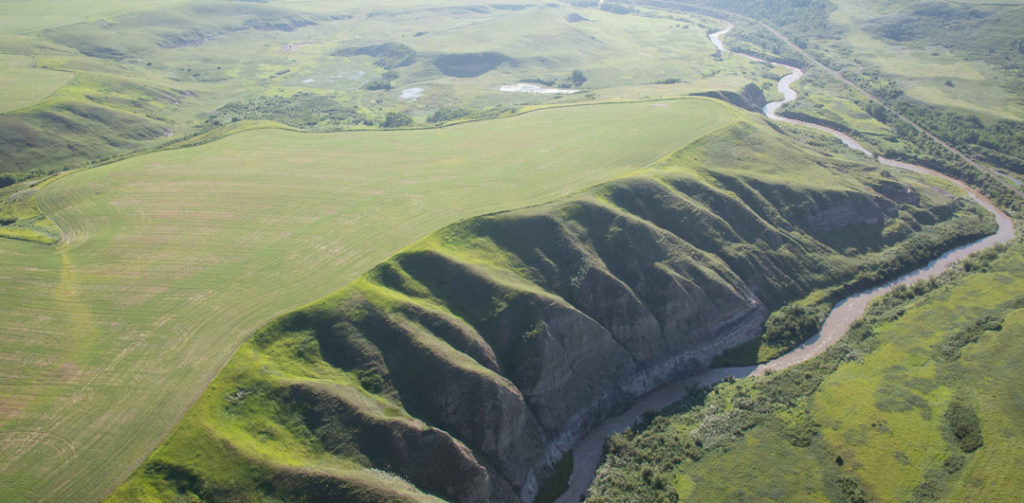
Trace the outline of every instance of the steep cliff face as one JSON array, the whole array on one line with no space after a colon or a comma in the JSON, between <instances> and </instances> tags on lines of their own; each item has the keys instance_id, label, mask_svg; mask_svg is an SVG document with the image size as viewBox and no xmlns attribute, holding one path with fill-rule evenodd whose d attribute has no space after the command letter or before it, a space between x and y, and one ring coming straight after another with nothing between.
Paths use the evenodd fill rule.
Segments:
<instances>
[{"instance_id":1,"label":"steep cliff face","mask_svg":"<svg viewBox=\"0 0 1024 503\"><path fill-rule=\"evenodd\" d=\"M667 381L704 369L716 354L758 336L768 312L816 287L847 279L869 251L883 249L893 238L884 230L896 220L923 230L940 215L951 219L960 203L936 192L918 198L921 187L896 189L875 174L858 172L867 181L842 188L786 184L772 178L702 169L651 174L617 180L558 203L469 219L441 230L378 266L334 296L278 319L254 336L202 398L187 423L153 457L121 497L145 487L213 499L226 484L251 497L315 499L319 491L361 488L364 495L345 498L372 501L430 499L430 494L452 501L533 501L540 474L600 420L628 406L635 397ZM248 481L216 476L212 466L233 456L252 465ZM222 445L204 452L205 461L183 460L188 445ZM289 462L271 461L269 453L287 450ZM855 235L857 250L836 251L847 247ZM304 485L296 477L313 477L317 482Z\"/></svg>"}]
</instances>

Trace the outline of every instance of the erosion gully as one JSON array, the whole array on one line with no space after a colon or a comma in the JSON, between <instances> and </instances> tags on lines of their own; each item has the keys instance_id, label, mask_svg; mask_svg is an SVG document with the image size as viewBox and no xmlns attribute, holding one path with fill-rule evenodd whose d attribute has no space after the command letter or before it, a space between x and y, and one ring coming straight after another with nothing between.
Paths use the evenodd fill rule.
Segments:
<instances>
[{"instance_id":1,"label":"erosion gully","mask_svg":"<svg viewBox=\"0 0 1024 503\"><path fill-rule=\"evenodd\" d=\"M633 425L646 413L663 409L681 399L694 387L709 386L731 377L738 378L763 375L769 371L779 371L808 360L820 354L840 339L864 313L870 301L887 293L899 286L907 285L939 275L955 263L971 254L1009 241L1016 236L1012 219L976 190L957 180L928 168L888 159L875 155L851 137L838 131L819 125L787 118L776 114L780 107L797 99L798 95L791 86L804 75L799 68L773 63L789 69L790 73L779 80L778 88L785 99L766 104L762 111L771 120L807 127L833 135L848 147L876 160L883 165L939 177L960 187L996 218L998 225L997 233L949 251L925 266L877 287L851 295L836 305L827 316L819 333L798 347L775 359L759 365L709 369L697 375L669 383L642 396L626 411L599 424L572 449L574 464L567 491L557 499L558 503L577 502L590 487L602 456L605 439L611 435L622 432ZM727 51L720 39L734 27L730 22L725 28L709 35L710 40L719 51ZM754 60L764 61L748 55L742 55Z\"/></svg>"}]
</instances>

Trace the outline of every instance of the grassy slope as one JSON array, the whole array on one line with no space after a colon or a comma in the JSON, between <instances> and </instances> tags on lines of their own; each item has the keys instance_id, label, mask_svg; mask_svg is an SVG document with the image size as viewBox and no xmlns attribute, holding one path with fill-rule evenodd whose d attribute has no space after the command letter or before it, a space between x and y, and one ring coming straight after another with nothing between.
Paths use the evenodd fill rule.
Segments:
<instances>
[{"instance_id":1,"label":"grassy slope","mask_svg":"<svg viewBox=\"0 0 1024 503\"><path fill-rule=\"evenodd\" d=\"M653 269L673 270L683 284L693 268L705 271L697 283L708 289L730 267L743 278L764 274L758 292L774 302L848 275L875 258L870 254L844 258L811 238L816 232L801 219L808 205L845 198L836 188L862 192L878 175L856 164L791 154L786 165L776 160L780 149L799 148L775 135L748 125L706 138L656 169L612 182L551 205L472 219L449 227L408 248L334 296L275 321L240 349L170 438L115 494L114 501L194 495L215 501L228 488L250 500L282 495L303 498L304 490L279 486L273 475L284 468L331 473L337 483L359 485L351 481L367 467L388 469L414 480L419 468L404 465L380 444L365 441L372 424L386 423L397 432L418 420L446 430L487 460L503 456L475 443L464 424L433 409L435 403L458 403L458 396L482 385L474 384L449 389L453 375L478 375L480 381L511 385L497 371L519 386L536 362L517 357L531 354L542 335L527 336L543 303L587 309L569 286L582 278L573 254L629 284L643 297L638 270L651 265L627 250L648 228L663 236L642 248L653 255L670 249ZM311 421L309 412L333 400L346 404L332 413L341 426ZM950 202L947 197L915 183L931 211ZM881 225L858 231L864 243L888 243ZM331 391L313 398L294 399L295 383ZM760 240L774 233L788 243L773 252ZM502 319L516 320L507 341ZM658 295L644 299L655 313ZM379 478L368 487L386 487L387 481ZM519 228L538 224L534 235ZM747 140L746 148L735 148L739 137ZM555 222L554 235L541 222ZM615 221L605 229L599 221ZM412 418L410 408L424 414Z\"/></svg>"},{"instance_id":2,"label":"grassy slope","mask_svg":"<svg viewBox=\"0 0 1024 503\"><path fill-rule=\"evenodd\" d=\"M846 55L886 74L894 75L909 96L940 106L949 106L987 115L1019 119L1024 113L1024 105L1018 84L1013 83L1020 77L1008 72L1001 65L1020 68L1024 55L1017 53L1011 46L1013 39L1019 36L1019 26L1024 7L1022 2L1006 2L997 4L968 6L968 2L902 2L896 9L892 3L875 1L869 2L839 1L833 19L848 31L842 38L854 52ZM961 34L956 37L946 37L950 29ZM949 19L936 13L949 11ZM954 86L945 85L948 79Z\"/></svg>"},{"instance_id":3,"label":"grassy slope","mask_svg":"<svg viewBox=\"0 0 1024 503\"><path fill-rule=\"evenodd\" d=\"M821 390L811 398L812 419L822 425L822 445L846 459L850 465L849 473L859 480L866 493L878 499L891 501L911 499L922 485L941 499L951 501L1013 501L1024 486L1016 476L1024 461L1015 448L1024 435L1018 426L1024 419L1018 394L1022 381L1017 363L1024 350L1019 337L1024 333L1024 312L1019 305L1024 291L1024 268L1019 244L1006 252L987 272L974 275L949 290L937 292L907 311L900 320L877 328L878 347L861 362L844 365L822 385ZM985 445L966 456L949 442L944 413L955 396L964 396L978 413ZM985 316L1006 318L1001 330L984 332L978 342L966 346L952 362L937 354L942 341ZM947 475L942 466L949 458L967 456L963 470Z\"/></svg>"},{"instance_id":4,"label":"grassy slope","mask_svg":"<svg viewBox=\"0 0 1024 503\"><path fill-rule=\"evenodd\" d=\"M115 2L92 0L66 0L61 2L60 9L55 9L53 5L28 1L20 1L4 2L0 7L0 33L5 35L24 33L52 27L84 22L101 17L116 15L152 7L150 0L122 0ZM163 4L182 3L181 0L175 2L162 2Z\"/></svg>"},{"instance_id":5,"label":"grassy slope","mask_svg":"<svg viewBox=\"0 0 1024 503\"><path fill-rule=\"evenodd\" d=\"M877 0L837 0L830 19L841 36L829 41L823 41L819 48L832 56L835 65L859 74L872 75L880 74L885 78L894 78L900 88L911 97L936 106L946 106L979 114L983 117L1019 119L1024 113L1024 98L1019 89L1019 75L998 65L1019 66L1021 56L1010 47L1013 38L1019 35L1017 28L1024 4L1020 2L1008 2L978 6L984 17L978 20L965 13L960 15L960 24L952 24L947 20L912 14L917 8L931 13L942 8L965 9L968 2L889 2ZM908 27L906 38L896 39L885 37L882 27L901 24ZM951 30L961 34L956 37L946 37ZM945 85L948 79L954 86Z\"/></svg>"},{"instance_id":6,"label":"grassy slope","mask_svg":"<svg viewBox=\"0 0 1024 503\"><path fill-rule=\"evenodd\" d=\"M241 2L181 2L147 6L146 10L97 8L97 17L70 17L65 25L19 35L0 36L0 53L32 57L36 68L7 72L3 86L15 89L33 88L34 92L5 102L0 109L20 107L17 112L0 114L0 171L50 173L152 148L212 127L205 119L225 103L245 104L260 96L288 100L297 93L316 93L378 125L388 111L406 112L421 122L432 112L447 105L480 110L610 98L678 95L710 89L738 89L751 80L765 84L764 69L742 59L715 62L705 34L706 22L688 17L667 18L613 15L600 11L536 2L517 10L464 5L451 1L423 7L390 2L381 5L358 2ZM389 42L401 42L418 53L411 65L397 68L392 90L368 91L360 88L385 72L368 56L335 56L335 50ZM442 76L433 60L444 53L498 51L515 59L475 79ZM586 89L601 91L567 96L498 92L498 86L529 78L564 80L574 68L588 75ZM58 21L45 19L27 0L4 3L15 21L30 26ZM311 129L365 127L357 119L321 125L304 109L280 120ZM46 99L53 86L38 87L37 77L41 74L76 77ZM251 24L270 19L283 26L278 29L250 29ZM423 88L423 94L415 99L400 99L402 88ZM579 10L591 21L568 24L564 17ZM680 84L665 86L648 85L669 78L683 79ZM72 15L92 3L77 2L67 13ZM290 43L299 44L295 50L283 50Z\"/></svg>"},{"instance_id":7,"label":"grassy slope","mask_svg":"<svg viewBox=\"0 0 1024 503\"><path fill-rule=\"evenodd\" d=\"M845 501L860 495L872 501L1014 501L1022 488L1018 474L1024 461L1016 448L1023 434L1019 427L1024 418L1018 391L1022 383L1018 363L1024 348L1020 338L1024 325L1021 243L1017 242L980 272L959 279L900 308L901 318L875 326L866 342L851 342L843 362L806 396L781 407L748 431L738 431L704 452L697 462L679 455L674 463L651 465L673 483L680 501L714 501L735 500ZM954 397L970 405L978 415L984 445L972 452L963 452L950 433L945 413ZM691 412L658 420L656 428L628 442L648 452L658 452L655 430L672 432L678 438L690 437L701 416ZM999 330L981 331L978 340L963 347L955 359L942 357L939 350L944 341L987 316L1005 318ZM748 385L725 385L705 401L721 407L742 397L759 397ZM807 365L785 372L796 380L819 371ZM600 488L607 492L615 485L609 477ZM659 454L641 460L665 458Z\"/></svg>"},{"instance_id":8,"label":"grassy slope","mask_svg":"<svg viewBox=\"0 0 1024 503\"><path fill-rule=\"evenodd\" d=\"M899 99L888 97L888 102L975 117L991 128L997 120L1020 120L1024 115L1024 90L1021 77L1024 56L1015 46L1024 9L1023 2L990 3L929 1L835 0L830 14L828 31L814 35L807 48L820 60L867 86L879 97L891 92L903 93ZM887 152L888 156L909 155L927 159L936 155L926 153L930 143L924 140L915 146L898 137L892 123L882 124L865 113L869 103L865 98L813 66L795 87L802 97L782 112L809 116L853 130L853 135L877 152ZM960 128L918 116L914 120L979 160L1007 169L1017 169L1016 160L985 150L993 147L1002 154L1019 155L1019 139L1008 141L976 126ZM775 22L794 39L807 39L808 35ZM981 136L982 148L972 144L968 130ZM743 26L732 42L736 45L743 35ZM778 43L769 37L763 42Z\"/></svg>"},{"instance_id":9,"label":"grassy slope","mask_svg":"<svg viewBox=\"0 0 1024 503\"><path fill-rule=\"evenodd\" d=\"M0 113L11 111L40 101L48 96L65 84L74 76L70 73L34 68L30 58L12 55L0 55L0 92L5 97L0 105Z\"/></svg>"},{"instance_id":10,"label":"grassy slope","mask_svg":"<svg viewBox=\"0 0 1024 503\"><path fill-rule=\"evenodd\" d=\"M9 238L45 244L57 244L61 238L61 230L39 210L36 200L36 195L48 185L69 174L66 172L39 179L34 179L8 186L0 189L0 217L4 223L0 227L0 237Z\"/></svg>"},{"instance_id":11,"label":"grassy slope","mask_svg":"<svg viewBox=\"0 0 1024 503\"><path fill-rule=\"evenodd\" d=\"M651 103L617 104L546 110L511 118L425 131L341 133L321 136L270 130L248 132L202 146L148 155L63 177L35 195L39 204L64 232L67 242L55 248L9 240L0 240L0 305L4 306L2 408L0 414L0 499L81 497L94 500L124 478L167 432L244 337L276 314L325 295L407 243L457 218L548 200L644 166L735 119L732 111L710 100L678 100L655 106Z\"/></svg>"}]
</instances>

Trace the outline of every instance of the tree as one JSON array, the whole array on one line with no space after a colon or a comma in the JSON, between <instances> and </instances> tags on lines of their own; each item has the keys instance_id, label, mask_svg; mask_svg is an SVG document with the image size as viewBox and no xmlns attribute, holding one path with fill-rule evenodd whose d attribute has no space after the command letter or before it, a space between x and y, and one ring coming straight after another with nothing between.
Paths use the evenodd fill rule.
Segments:
<instances>
[{"instance_id":1,"label":"tree","mask_svg":"<svg viewBox=\"0 0 1024 503\"><path fill-rule=\"evenodd\" d=\"M387 112L385 116L385 120L383 124L383 128L396 128L406 126L412 124L413 120L410 116L399 112Z\"/></svg>"},{"instance_id":2,"label":"tree","mask_svg":"<svg viewBox=\"0 0 1024 503\"><path fill-rule=\"evenodd\" d=\"M573 86L580 86L587 81L587 78L580 69L576 69L572 71L570 78Z\"/></svg>"},{"instance_id":3,"label":"tree","mask_svg":"<svg viewBox=\"0 0 1024 503\"><path fill-rule=\"evenodd\" d=\"M973 407L958 396L951 401L945 414L945 418L952 434L962 451L969 453L981 447L984 443L979 419Z\"/></svg>"}]
</instances>

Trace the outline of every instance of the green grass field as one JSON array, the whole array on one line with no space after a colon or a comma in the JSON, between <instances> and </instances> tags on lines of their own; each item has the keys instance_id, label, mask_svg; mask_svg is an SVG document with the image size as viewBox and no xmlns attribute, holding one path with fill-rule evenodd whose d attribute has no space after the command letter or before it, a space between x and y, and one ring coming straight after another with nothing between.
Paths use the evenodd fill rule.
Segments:
<instances>
[{"instance_id":1,"label":"green grass field","mask_svg":"<svg viewBox=\"0 0 1024 503\"><path fill-rule=\"evenodd\" d=\"M750 497L780 497L788 500L825 501L827 479L823 465L835 465L836 455L844 460L839 472L855 479L871 501L896 501L919 500L922 484L941 501L1013 501L1023 488L1015 474L1024 466L1024 459L1014 447L1021 442L1024 411L1017 392L1023 384L1017 363L1024 352L1020 337L1024 332L1024 312L1018 306L1024 290L1024 267L1018 243L986 272L975 274L951 288L942 289L909 308L900 320L876 327L876 348L861 361L842 364L804 404L810 421L821 425L821 439L807 447L796 447L774 427L757 427L729 449L679 467L679 476L701 481L689 501L717 500L744 492ZM984 446L966 455L949 446L943 415L954 395L968 394L980 418ZM1006 316L1001 331L985 333L979 341L966 347L957 361L951 363L935 357L935 348L948 336L987 315ZM746 473L743 485L722 476L722 466L738 467ZM963 468L948 474L942 465L952 457L965 457ZM765 472L762 459L788 460Z\"/></svg>"},{"instance_id":2,"label":"green grass field","mask_svg":"<svg viewBox=\"0 0 1024 503\"><path fill-rule=\"evenodd\" d=\"M1024 384L1018 364L1024 354L1024 310L1019 309L1024 290L1024 266L1018 244L985 273L973 275L952 289L940 291L914 306L899 320L877 328L878 348L860 362L843 365L822 386L811 402L812 419L822 425L823 445L849 462L850 470L873 499L888 501L911 499L920 485L950 457L962 455L944 439L944 413L954 396L966 395L978 413L985 445L966 456L964 467L936 484L936 493L947 501L1013 501L1024 487L1015 475L1024 465L1024 458L1013 446L1019 445L1024 434L1018 426L1024 422L1024 411L1018 393ZM968 344L954 361L947 361L934 354L945 338L987 315L1005 317L1001 330L984 332L976 343Z\"/></svg>"},{"instance_id":3,"label":"green grass field","mask_svg":"<svg viewBox=\"0 0 1024 503\"><path fill-rule=\"evenodd\" d=\"M0 34L4 35L25 33L47 28L77 23L152 7L152 2L145 0L120 0L116 2L92 0L61 0L59 6L49 3L25 1L13 1L0 3ZM162 2L163 6L182 2L176 1Z\"/></svg>"},{"instance_id":4,"label":"green grass field","mask_svg":"<svg viewBox=\"0 0 1024 503\"><path fill-rule=\"evenodd\" d=\"M1019 35L1014 19L1018 19L1023 3L1018 1L1000 3L998 7L986 7L983 2L976 2L984 12L991 8L1003 9L1000 14L982 30L951 27L937 20L927 35L915 32L916 36L904 41L883 39L869 31L891 17L895 20L898 12L926 6L926 2L908 2L858 1L838 0L831 19L846 31L841 40L834 45L847 48L844 59L847 64L855 64L896 77L901 87L910 96L935 105L964 109L985 116L1018 119L1024 114L1024 96L1012 90L1016 76L988 61L982 61L980 45L989 43L993 51L1001 52L1009 49L1009 39ZM941 46L937 44L950 29L958 30L959 35ZM962 13L963 23L970 23L970 17ZM954 86L945 85L949 79ZM973 2L956 2L965 5Z\"/></svg>"},{"instance_id":5,"label":"green grass field","mask_svg":"<svg viewBox=\"0 0 1024 503\"><path fill-rule=\"evenodd\" d=\"M57 247L0 239L0 275L6 279L0 300L5 309L1 351L5 377L0 385L0 499L97 499L118 484L168 432L241 341L273 316L326 295L406 244L457 218L547 201L644 166L731 122L737 112L709 99L596 105L544 110L509 118L428 130L305 134L274 130L250 131L197 147L156 153L62 177L36 194L38 205L63 230L65 241Z\"/></svg>"}]
</instances>

